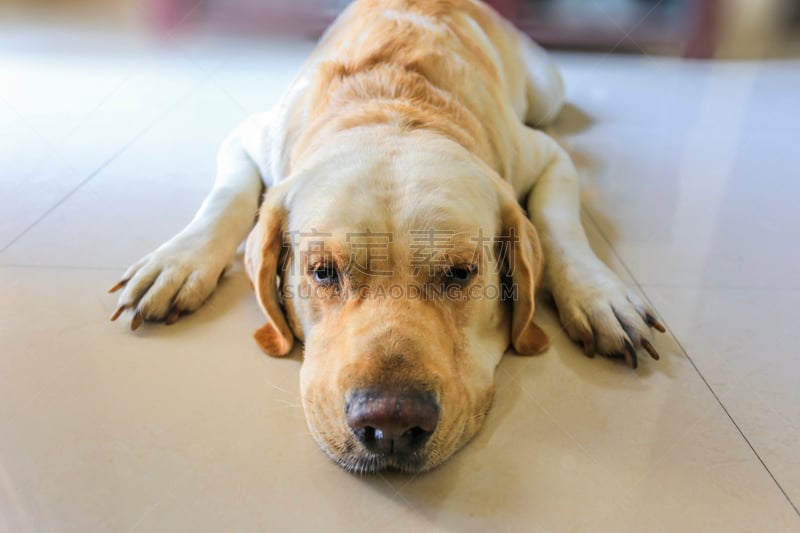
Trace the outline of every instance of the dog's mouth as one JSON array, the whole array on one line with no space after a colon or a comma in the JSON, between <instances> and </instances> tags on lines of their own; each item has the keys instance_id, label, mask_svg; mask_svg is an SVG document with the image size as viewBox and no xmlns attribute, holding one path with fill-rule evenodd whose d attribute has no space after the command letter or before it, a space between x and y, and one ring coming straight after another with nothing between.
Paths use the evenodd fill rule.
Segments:
<instances>
[{"instance_id":1,"label":"dog's mouth","mask_svg":"<svg viewBox=\"0 0 800 533\"><path fill-rule=\"evenodd\" d=\"M375 453L365 451L355 453L351 453L333 458L340 466L349 471L358 474L372 474L387 470L394 470L406 473L418 473L429 469L431 464L429 456L422 452L417 452L408 454L388 453Z\"/></svg>"}]
</instances>

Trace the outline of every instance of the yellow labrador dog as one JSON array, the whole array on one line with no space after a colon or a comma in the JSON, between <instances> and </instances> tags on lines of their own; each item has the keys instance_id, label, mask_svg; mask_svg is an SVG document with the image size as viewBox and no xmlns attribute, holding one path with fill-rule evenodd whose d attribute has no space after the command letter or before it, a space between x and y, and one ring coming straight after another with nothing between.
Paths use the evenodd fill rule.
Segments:
<instances>
[{"instance_id":1,"label":"yellow labrador dog","mask_svg":"<svg viewBox=\"0 0 800 533\"><path fill-rule=\"evenodd\" d=\"M145 320L172 322L199 307L209 296L249 230L244 262L267 321L254 337L267 354L284 356L298 338L306 348L300 377L302 401L310 430L324 451L344 468L365 473L390 468L416 473L438 466L469 440L480 427L492 402L495 366L510 345L519 354L537 353L549 346L546 334L533 322L535 288L541 284L552 293L569 336L582 343L587 354L623 355L635 369L639 347L658 357L647 339L649 327L662 328L652 313L592 252L579 220L578 178L569 157L550 136L535 128L555 119L564 97L560 75L543 50L482 3L471 0L360 0L352 4L331 27L274 110L249 120L228 136L219 153L216 183L191 223L176 236L132 266L112 290L123 289L113 319L131 310L133 330Z\"/></svg>"}]
</instances>

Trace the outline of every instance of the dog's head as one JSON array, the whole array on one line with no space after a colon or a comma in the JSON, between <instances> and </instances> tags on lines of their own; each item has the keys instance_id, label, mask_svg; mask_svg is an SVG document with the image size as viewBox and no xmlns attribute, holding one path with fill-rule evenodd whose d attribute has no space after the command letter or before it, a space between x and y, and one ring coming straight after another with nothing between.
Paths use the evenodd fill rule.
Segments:
<instances>
[{"instance_id":1,"label":"dog's head","mask_svg":"<svg viewBox=\"0 0 800 533\"><path fill-rule=\"evenodd\" d=\"M425 471L441 463L477 432L492 402L495 366L510 343L518 353L534 353L546 348L547 337L533 322L535 288L543 265L537 234L507 185L475 157L448 140L401 138L380 142L374 139L360 150L324 150L265 196L259 219L247 242L246 267L268 321L254 336L265 351L276 356L290 352L295 336L306 344L301 377L302 402L311 432L324 451L345 468L356 471L376 471L389 467L411 472Z\"/></svg>"}]
</instances>

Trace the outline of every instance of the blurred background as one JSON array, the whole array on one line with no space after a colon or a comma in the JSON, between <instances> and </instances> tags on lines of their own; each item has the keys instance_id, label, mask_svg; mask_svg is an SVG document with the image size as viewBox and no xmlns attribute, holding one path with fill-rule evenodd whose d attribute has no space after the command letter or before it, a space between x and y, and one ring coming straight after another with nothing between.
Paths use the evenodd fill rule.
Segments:
<instances>
[{"instance_id":1,"label":"blurred background","mask_svg":"<svg viewBox=\"0 0 800 533\"><path fill-rule=\"evenodd\" d=\"M615 52L677 55L698 58L743 58L796 56L800 50L800 0L489 0L496 9L549 48L588 50L609 53ZM348 4L349 0L1 0L0 14L6 42L23 29L51 25L61 26L78 25L142 31L152 36L181 34L271 36L292 36L312 39L317 37L336 15Z\"/></svg>"}]
</instances>

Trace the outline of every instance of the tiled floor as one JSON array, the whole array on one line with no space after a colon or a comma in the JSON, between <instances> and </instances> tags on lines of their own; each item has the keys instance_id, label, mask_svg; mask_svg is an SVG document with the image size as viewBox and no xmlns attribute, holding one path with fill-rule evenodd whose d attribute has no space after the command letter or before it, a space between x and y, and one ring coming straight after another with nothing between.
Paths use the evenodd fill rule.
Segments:
<instances>
[{"instance_id":1,"label":"tiled floor","mask_svg":"<svg viewBox=\"0 0 800 533\"><path fill-rule=\"evenodd\" d=\"M323 456L307 432L298 396L299 355L283 360L266 358L250 338L262 316L239 267L201 311L172 327L148 326L132 334L123 324L107 322L116 300L105 292L127 265L173 234L190 218L212 179L216 145L243 116L271 105L312 45L227 42L144 44L89 35L49 34L45 41L23 33L0 36L0 521L0 531L595 531L800 531L800 363L793 329L800 318L800 154L796 139L800 61L697 63L671 59L560 54L572 105L559 125L584 173L584 220L599 255L652 302L671 331L654 341L663 357L633 372L618 362L588 358L561 333L553 310L543 303L537 311L555 343L545 355L532 358L505 357L497 372L498 396L486 426L472 443L436 471L417 477L389 474L362 478L345 473Z\"/></svg>"}]
</instances>

